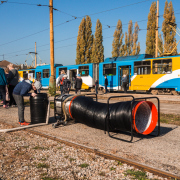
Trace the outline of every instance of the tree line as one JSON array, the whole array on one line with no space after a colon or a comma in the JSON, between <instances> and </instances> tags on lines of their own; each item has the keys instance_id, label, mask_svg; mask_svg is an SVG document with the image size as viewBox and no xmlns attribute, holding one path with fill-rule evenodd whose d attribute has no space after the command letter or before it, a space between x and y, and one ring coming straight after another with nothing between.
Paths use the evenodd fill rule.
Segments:
<instances>
[{"instance_id":1,"label":"tree line","mask_svg":"<svg viewBox=\"0 0 180 180\"><path fill-rule=\"evenodd\" d=\"M104 52L102 30L102 25L99 19L97 19L95 31L94 36L92 33L92 24L91 19L88 15L82 19L80 24L77 38L76 57L76 64L98 63L104 61ZM129 21L128 28L128 32L123 33L122 24L121 20L119 18L116 28L114 32L112 46L112 57L117 57L134 55L138 55L140 52L140 42L138 42L138 36L140 29L138 23L136 22L133 29L132 19ZM162 36L159 32L158 39L158 56L162 56L164 54L168 54L177 55L176 37L175 39L176 31L175 33L176 25L176 21L172 1L169 2L166 0L164 8L163 20L162 27L161 32L162 30ZM145 53L155 56L156 36L157 6L156 2L152 2L148 16L147 26L146 43L146 48Z\"/></svg>"}]
</instances>

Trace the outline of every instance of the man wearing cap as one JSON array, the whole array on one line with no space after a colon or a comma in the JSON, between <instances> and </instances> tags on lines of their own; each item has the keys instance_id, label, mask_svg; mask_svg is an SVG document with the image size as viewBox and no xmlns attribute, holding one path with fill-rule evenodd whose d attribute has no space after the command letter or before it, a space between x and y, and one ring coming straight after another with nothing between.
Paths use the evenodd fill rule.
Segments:
<instances>
[{"instance_id":1,"label":"man wearing cap","mask_svg":"<svg viewBox=\"0 0 180 180\"><path fill-rule=\"evenodd\" d=\"M79 74L77 74L77 77L75 81L75 93L77 94L81 94L81 90L82 82L81 75Z\"/></svg>"},{"instance_id":2,"label":"man wearing cap","mask_svg":"<svg viewBox=\"0 0 180 180\"><path fill-rule=\"evenodd\" d=\"M63 85L63 94L69 94L70 89L71 87L71 83L69 79L66 78L69 76L65 75L62 77L64 78Z\"/></svg>"},{"instance_id":3,"label":"man wearing cap","mask_svg":"<svg viewBox=\"0 0 180 180\"><path fill-rule=\"evenodd\" d=\"M23 96L30 96L30 95L34 97L35 95L36 97L36 93L28 93L31 89L36 90L36 87L34 83L31 82L33 81L27 80L23 80L23 81L18 83L15 87L13 91L13 96L15 100L18 107L19 124L22 125L29 125L30 123L25 122L24 117L24 108L25 110L24 104L24 100Z\"/></svg>"}]
</instances>

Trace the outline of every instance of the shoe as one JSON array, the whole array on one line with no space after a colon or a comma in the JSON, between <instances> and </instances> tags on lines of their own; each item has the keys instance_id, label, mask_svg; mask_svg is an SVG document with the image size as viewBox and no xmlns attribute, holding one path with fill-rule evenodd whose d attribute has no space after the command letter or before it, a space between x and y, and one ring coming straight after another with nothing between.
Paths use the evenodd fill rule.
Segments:
<instances>
[{"instance_id":1,"label":"shoe","mask_svg":"<svg viewBox=\"0 0 180 180\"><path fill-rule=\"evenodd\" d=\"M25 122L20 122L18 123L22 126L30 125L30 123L23 121Z\"/></svg>"},{"instance_id":2,"label":"shoe","mask_svg":"<svg viewBox=\"0 0 180 180\"><path fill-rule=\"evenodd\" d=\"M11 107L17 107L17 105L10 105L12 106L8 106Z\"/></svg>"},{"instance_id":3,"label":"shoe","mask_svg":"<svg viewBox=\"0 0 180 180\"><path fill-rule=\"evenodd\" d=\"M8 106L7 105L3 105L3 108L8 108Z\"/></svg>"}]
</instances>

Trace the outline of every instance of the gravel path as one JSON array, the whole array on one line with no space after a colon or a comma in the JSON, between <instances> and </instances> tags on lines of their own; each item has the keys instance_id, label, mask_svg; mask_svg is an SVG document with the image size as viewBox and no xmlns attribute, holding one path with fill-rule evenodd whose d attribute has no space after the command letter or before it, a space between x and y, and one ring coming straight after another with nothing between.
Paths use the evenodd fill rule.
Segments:
<instances>
[{"instance_id":1,"label":"gravel path","mask_svg":"<svg viewBox=\"0 0 180 180\"><path fill-rule=\"evenodd\" d=\"M51 124L45 126L33 128L33 130L38 131L73 142L77 143L111 154L121 157L127 158L131 160L157 168L180 176L180 137L180 127L175 125L161 124L161 134L159 137L143 136L138 136L134 137L133 143L130 143L111 138L106 134L104 134L104 131L89 127L83 124L71 122L66 126L64 126L53 129ZM18 119L17 108L3 109L5 108L0 107L1 116L0 118L0 122L5 122L13 125L18 126ZM31 140L32 143L41 142L48 142L51 140L42 140L43 138L38 137L34 138L25 140L29 145ZM26 106L25 113L25 117L26 121L30 121L30 108ZM131 136L123 134L117 134L116 137L129 140ZM103 176L104 173L99 170L96 175L101 174L100 179L111 179L110 176ZM51 110L50 117L50 123L55 122L53 116L53 110ZM112 179L121 179L125 178L124 176L115 178L112 174ZM23 131L18 131L17 134L26 133ZM29 138L30 133L23 137ZM45 143L39 146L46 147ZM80 177L77 172L76 177ZM54 154L56 155L58 153L51 153L51 155ZM46 174L50 177L51 177L51 174ZM1 140L0 144L4 143ZM52 142L52 144L57 142L50 141ZM108 166L111 167L113 163ZM122 173L125 171L121 169ZM48 171L44 173L50 172L45 168ZM1 136L4 134L0 134ZM66 176L62 176L63 178ZM42 139L39 141L37 140ZM9 135L9 133L6 134ZM90 166L87 167L90 168ZM84 168L81 169L84 170Z\"/></svg>"},{"instance_id":2,"label":"gravel path","mask_svg":"<svg viewBox=\"0 0 180 180\"><path fill-rule=\"evenodd\" d=\"M75 149L58 142L54 141L29 133L26 131L15 131L17 132L3 133L0 134L0 178L1 180L12 179L28 179L32 180L47 179L62 179L67 180L89 179L96 180L100 179L104 180L127 179L132 179L135 177L127 174L130 173L137 172L142 175L138 177L149 179L166 179L156 176L151 173L145 173L125 164L112 160L105 159L102 157L98 156L93 153L89 153L83 150L79 149ZM0 124L0 129L8 128L4 124Z\"/></svg>"}]
</instances>

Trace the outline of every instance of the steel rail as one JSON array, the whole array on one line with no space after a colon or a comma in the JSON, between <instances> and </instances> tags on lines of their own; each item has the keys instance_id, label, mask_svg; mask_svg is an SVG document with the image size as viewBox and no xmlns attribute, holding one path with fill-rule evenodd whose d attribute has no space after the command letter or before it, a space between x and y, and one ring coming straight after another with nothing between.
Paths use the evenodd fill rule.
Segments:
<instances>
[{"instance_id":1,"label":"steel rail","mask_svg":"<svg viewBox=\"0 0 180 180\"><path fill-rule=\"evenodd\" d=\"M68 141L64 139L58 138L54 136L44 133L30 129L22 129L30 133L41 136L42 137L46 138L59 142L64 143L65 145L73 147L78 149L82 149L86 151L91 153L95 153L95 154L105 158L107 159L119 161L122 163L125 163L129 165L139 169L145 171L149 172L164 178L171 179L180 180L180 176L174 175L176 174L169 173L165 171L140 163L137 162L129 159L117 156L107 153L101 151L84 145ZM5 125L10 126L10 125L4 122L0 122ZM12 125L11 126L12 128Z\"/></svg>"},{"instance_id":2,"label":"steel rail","mask_svg":"<svg viewBox=\"0 0 180 180\"><path fill-rule=\"evenodd\" d=\"M55 141L63 143L66 145L77 148L77 149L81 149L86 150L86 151L91 153L95 153L95 154L105 158L108 159L119 161L122 163L125 163L132 166L144 171L147 171L154 174L154 175L158 175L158 176L170 179L180 180L180 176L174 175L176 174L169 173L165 171L158 169L154 168L150 166L139 163L132 160L121 157L116 156L108 153L105 153L99 150L76 143L68 141L64 139L58 138L54 136L49 135L44 133L39 132L29 129L27 129L25 130L33 134L38 135L42 137L44 137Z\"/></svg>"}]
</instances>

